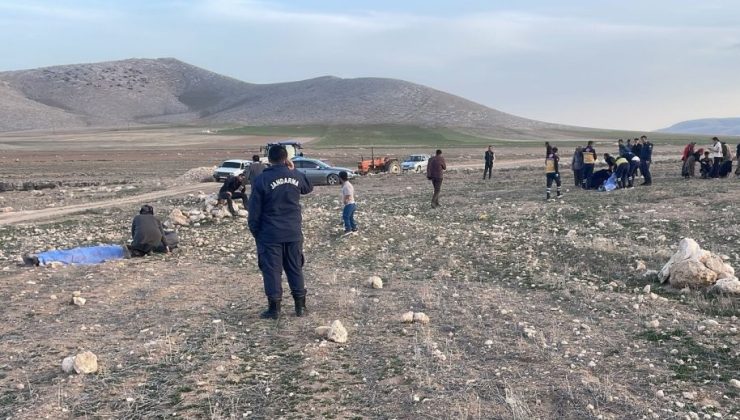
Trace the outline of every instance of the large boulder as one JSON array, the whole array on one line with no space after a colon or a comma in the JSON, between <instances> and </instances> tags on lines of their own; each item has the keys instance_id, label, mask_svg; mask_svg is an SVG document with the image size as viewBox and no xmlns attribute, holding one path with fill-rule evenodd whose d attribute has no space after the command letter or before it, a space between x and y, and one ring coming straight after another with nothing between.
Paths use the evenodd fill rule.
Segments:
<instances>
[{"instance_id":1,"label":"large boulder","mask_svg":"<svg viewBox=\"0 0 740 420\"><path fill-rule=\"evenodd\" d=\"M740 293L740 286L737 282L734 268L724 261L722 257L702 249L693 239L685 238L680 241L678 250L662 268L658 277L661 282L668 282L673 287L682 289L686 287L697 289L709 288L710 290L726 293Z\"/></svg>"},{"instance_id":2,"label":"large boulder","mask_svg":"<svg viewBox=\"0 0 740 420\"><path fill-rule=\"evenodd\" d=\"M702 250L697 242L690 238L684 238L679 243L679 249L663 267L659 273L659 279L662 283L667 281L670 276L670 270L673 265L682 261L691 260L698 260L702 255Z\"/></svg>"},{"instance_id":3,"label":"large boulder","mask_svg":"<svg viewBox=\"0 0 740 420\"><path fill-rule=\"evenodd\" d=\"M694 260L684 260L675 264L671 267L669 281L670 285L676 288L681 289L685 287L695 288L696 289L712 286L717 279L717 274L698 261Z\"/></svg>"}]
</instances>

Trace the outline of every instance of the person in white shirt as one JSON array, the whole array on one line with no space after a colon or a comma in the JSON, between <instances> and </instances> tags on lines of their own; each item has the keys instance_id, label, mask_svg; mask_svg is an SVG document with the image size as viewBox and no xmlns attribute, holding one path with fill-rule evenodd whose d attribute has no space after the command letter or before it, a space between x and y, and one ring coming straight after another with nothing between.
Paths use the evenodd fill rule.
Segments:
<instances>
[{"instance_id":1,"label":"person in white shirt","mask_svg":"<svg viewBox=\"0 0 740 420\"><path fill-rule=\"evenodd\" d=\"M713 137L713 145L709 147L710 156L713 160L712 172L711 173L711 178L719 178L720 167L723 157L722 150L722 146L720 141L717 137Z\"/></svg>"},{"instance_id":2,"label":"person in white shirt","mask_svg":"<svg viewBox=\"0 0 740 420\"><path fill-rule=\"evenodd\" d=\"M348 175L346 171L342 171L338 174L342 185L341 191L343 207L342 217L344 222L345 234L347 234L358 231L356 222L354 218L354 215L356 208L353 185L348 180Z\"/></svg>"}]
</instances>

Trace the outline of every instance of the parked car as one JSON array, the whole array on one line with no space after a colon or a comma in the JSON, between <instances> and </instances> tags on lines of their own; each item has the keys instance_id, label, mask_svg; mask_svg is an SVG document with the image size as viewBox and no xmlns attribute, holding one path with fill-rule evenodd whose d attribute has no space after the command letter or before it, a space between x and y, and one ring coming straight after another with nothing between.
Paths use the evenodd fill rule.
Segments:
<instances>
[{"instance_id":1,"label":"parked car","mask_svg":"<svg viewBox=\"0 0 740 420\"><path fill-rule=\"evenodd\" d=\"M357 175L354 170L347 168L331 166L317 159L313 159L301 157L292 158L295 168L305 174L311 183L315 185L322 184L334 185L340 183L339 174L341 171L345 171L350 179L355 178Z\"/></svg>"},{"instance_id":2,"label":"parked car","mask_svg":"<svg viewBox=\"0 0 740 420\"><path fill-rule=\"evenodd\" d=\"M427 167L430 156L425 154L414 154L407 157L402 163L401 167L404 172L409 171L413 171L419 173L425 171Z\"/></svg>"},{"instance_id":3,"label":"parked car","mask_svg":"<svg viewBox=\"0 0 740 420\"><path fill-rule=\"evenodd\" d=\"M226 160L214 171L213 176L215 180L219 182L223 181L231 175L235 175L247 169L252 162L249 160L234 159L230 160Z\"/></svg>"}]
</instances>

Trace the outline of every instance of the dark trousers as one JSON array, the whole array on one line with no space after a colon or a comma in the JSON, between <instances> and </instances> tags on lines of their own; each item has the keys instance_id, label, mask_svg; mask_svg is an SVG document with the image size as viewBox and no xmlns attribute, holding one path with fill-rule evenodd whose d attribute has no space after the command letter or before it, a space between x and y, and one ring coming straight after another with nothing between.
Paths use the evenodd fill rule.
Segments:
<instances>
[{"instance_id":1,"label":"dark trousers","mask_svg":"<svg viewBox=\"0 0 740 420\"><path fill-rule=\"evenodd\" d=\"M652 179L650 171L650 161L641 161L641 169L642 175L644 178L644 184L648 184L648 185L652 183Z\"/></svg>"},{"instance_id":2,"label":"dark trousers","mask_svg":"<svg viewBox=\"0 0 740 420\"><path fill-rule=\"evenodd\" d=\"M547 184L546 193L546 198L550 198L552 183L555 182L557 187L557 197L561 196L561 181L559 173L546 173L546 186Z\"/></svg>"},{"instance_id":3,"label":"dark trousers","mask_svg":"<svg viewBox=\"0 0 740 420\"><path fill-rule=\"evenodd\" d=\"M257 242L258 258L258 264L263 276L264 288L267 296L269 300L281 300L283 295L282 282L282 272L285 271L292 296L298 298L306 296L306 291L302 269L304 262L304 258L302 248L302 241L297 242L275 243L263 243Z\"/></svg>"},{"instance_id":4,"label":"dark trousers","mask_svg":"<svg viewBox=\"0 0 740 420\"><path fill-rule=\"evenodd\" d=\"M585 188L591 188L588 184L590 178L593 173L594 168L594 164L584 164L583 168L582 181L582 186Z\"/></svg>"},{"instance_id":5,"label":"dark trousers","mask_svg":"<svg viewBox=\"0 0 740 420\"><path fill-rule=\"evenodd\" d=\"M722 159L721 157L715 157L713 161L713 163L711 175L712 178L719 178L720 174L720 170Z\"/></svg>"},{"instance_id":6,"label":"dark trousers","mask_svg":"<svg viewBox=\"0 0 740 420\"><path fill-rule=\"evenodd\" d=\"M578 187L582 186L583 180L583 170L582 168L580 169L573 169L573 171L575 186Z\"/></svg>"},{"instance_id":7,"label":"dark trousers","mask_svg":"<svg viewBox=\"0 0 740 420\"><path fill-rule=\"evenodd\" d=\"M615 173L619 187L623 188L627 187L627 183L630 164L626 163L621 163L617 168Z\"/></svg>"},{"instance_id":8,"label":"dark trousers","mask_svg":"<svg viewBox=\"0 0 740 420\"><path fill-rule=\"evenodd\" d=\"M354 218L354 214L356 210L356 204L354 203L344 205L342 216L344 224L345 232L355 231L357 230L357 226L356 222Z\"/></svg>"},{"instance_id":9,"label":"dark trousers","mask_svg":"<svg viewBox=\"0 0 740 420\"><path fill-rule=\"evenodd\" d=\"M230 196L225 192L219 194L219 199L226 200L227 202L228 209L232 215L236 215L236 211L233 206L233 199L242 199L243 208L246 209L248 208L248 194L238 191L234 191Z\"/></svg>"},{"instance_id":10,"label":"dark trousers","mask_svg":"<svg viewBox=\"0 0 740 420\"><path fill-rule=\"evenodd\" d=\"M640 161L630 161L629 165L628 180L628 186L632 187L636 176L637 170L640 165Z\"/></svg>"},{"instance_id":11,"label":"dark trousers","mask_svg":"<svg viewBox=\"0 0 740 420\"><path fill-rule=\"evenodd\" d=\"M493 163L490 163L486 162L485 165L483 177L484 180L486 178L486 174L488 174L488 178L491 179L492 173L492 169Z\"/></svg>"},{"instance_id":12,"label":"dark trousers","mask_svg":"<svg viewBox=\"0 0 740 420\"><path fill-rule=\"evenodd\" d=\"M441 190L442 180L441 178L432 178L431 181L433 186L432 207L436 207L440 206L439 201L439 195Z\"/></svg>"}]
</instances>

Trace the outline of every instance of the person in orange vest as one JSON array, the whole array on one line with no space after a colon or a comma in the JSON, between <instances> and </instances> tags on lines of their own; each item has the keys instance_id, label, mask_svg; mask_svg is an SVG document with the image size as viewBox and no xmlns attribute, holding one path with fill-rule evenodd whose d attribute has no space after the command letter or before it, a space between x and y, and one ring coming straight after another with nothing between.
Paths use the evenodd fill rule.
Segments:
<instances>
[{"instance_id":1,"label":"person in orange vest","mask_svg":"<svg viewBox=\"0 0 740 420\"><path fill-rule=\"evenodd\" d=\"M561 189L561 181L559 171L559 164L558 147L552 147L545 161L546 183L546 200L551 199L551 189L553 181L556 183L557 189L557 197L558 199L562 198Z\"/></svg>"},{"instance_id":2,"label":"person in orange vest","mask_svg":"<svg viewBox=\"0 0 740 420\"><path fill-rule=\"evenodd\" d=\"M594 166L597 159L597 155L595 150L593 147L593 141L588 141L587 146L582 150L583 158L583 188L589 188L588 184L590 176L593 174Z\"/></svg>"}]
</instances>

